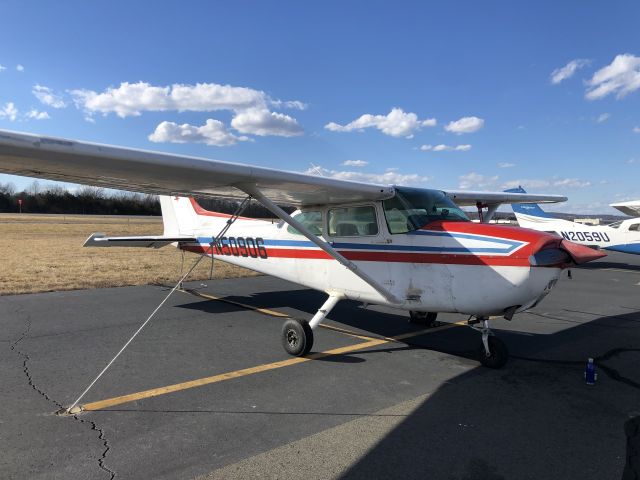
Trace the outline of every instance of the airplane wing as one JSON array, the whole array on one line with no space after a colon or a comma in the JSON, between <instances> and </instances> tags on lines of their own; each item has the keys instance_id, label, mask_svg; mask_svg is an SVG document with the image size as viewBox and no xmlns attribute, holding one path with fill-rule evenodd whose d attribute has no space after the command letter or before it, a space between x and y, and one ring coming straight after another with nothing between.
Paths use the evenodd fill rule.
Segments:
<instances>
[{"instance_id":1,"label":"airplane wing","mask_svg":"<svg viewBox=\"0 0 640 480\"><path fill-rule=\"evenodd\" d=\"M239 184L252 184L271 200L277 203L298 206L380 200L392 197L395 191L392 186L371 184L335 179L208 159L111 146L51 137L0 130L0 173L10 174L160 195L199 196L220 196L234 198L244 198L246 193L234 187Z\"/></svg>"},{"instance_id":2,"label":"airplane wing","mask_svg":"<svg viewBox=\"0 0 640 480\"><path fill-rule=\"evenodd\" d=\"M479 204L486 206L505 204L522 203L554 203L567 201L567 197L559 195L544 195L524 193L504 192L463 191L447 190L444 192L459 206L476 206Z\"/></svg>"},{"instance_id":3,"label":"airplane wing","mask_svg":"<svg viewBox=\"0 0 640 480\"><path fill-rule=\"evenodd\" d=\"M394 186L362 183L200 158L111 146L52 137L0 130L0 173L4 173L161 195L194 196L218 196L244 198L250 195L367 283L392 303L401 303L398 298L376 279L334 249L332 245L317 236L279 207L276 203L300 206L335 204L382 200L393 197L395 190ZM478 201L491 202L489 209L494 211L500 203L513 203L523 196L511 194L449 191L449 196L463 205L475 205ZM172 238L94 238L87 240L93 244L118 244L132 246L154 246L177 240ZM567 198L561 197L527 195L526 202L562 201ZM486 221L491 218L492 212L487 215Z\"/></svg>"},{"instance_id":4,"label":"airplane wing","mask_svg":"<svg viewBox=\"0 0 640 480\"><path fill-rule=\"evenodd\" d=\"M634 200L636 201L623 202L610 204L611 207L615 208L624 214L632 217L636 217L640 216L640 200Z\"/></svg>"}]
</instances>

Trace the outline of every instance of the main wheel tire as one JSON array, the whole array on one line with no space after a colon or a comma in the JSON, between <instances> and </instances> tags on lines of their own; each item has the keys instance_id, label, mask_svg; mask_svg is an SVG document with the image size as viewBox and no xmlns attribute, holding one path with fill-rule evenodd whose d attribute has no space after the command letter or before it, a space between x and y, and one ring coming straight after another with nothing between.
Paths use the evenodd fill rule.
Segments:
<instances>
[{"instance_id":1,"label":"main wheel tire","mask_svg":"<svg viewBox=\"0 0 640 480\"><path fill-rule=\"evenodd\" d=\"M294 319L289 319L284 324L282 330L282 343L284 348L290 355L297 356L303 356L310 352L313 345L313 332L308 322Z\"/></svg>"},{"instance_id":2,"label":"main wheel tire","mask_svg":"<svg viewBox=\"0 0 640 480\"><path fill-rule=\"evenodd\" d=\"M489 336L488 339L490 354L488 357L483 344L481 346L479 353L479 359L482 365L489 368L498 369L505 365L509 356L508 350L506 344L498 338L494 336Z\"/></svg>"},{"instance_id":3,"label":"main wheel tire","mask_svg":"<svg viewBox=\"0 0 640 480\"><path fill-rule=\"evenodd\" d=\"M415 324L423 325L429 327L433 327L436 323L438 312L428 312L410 311L409 322Z\"/></svg>"}]
</instances>

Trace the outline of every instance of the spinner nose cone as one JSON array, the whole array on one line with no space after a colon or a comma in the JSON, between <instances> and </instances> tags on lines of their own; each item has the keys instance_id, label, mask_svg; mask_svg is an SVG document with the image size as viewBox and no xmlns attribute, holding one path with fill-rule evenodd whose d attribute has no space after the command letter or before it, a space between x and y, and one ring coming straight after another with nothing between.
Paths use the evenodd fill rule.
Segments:
<instances>
[{"instance_id":1,"label":"spinner nose cone","mask_svg":"<svg viewBox=\"0 0 640 480\"><path fill-rule=\"evenodd\" d=\"M570 266L583 264L606 256L606 253L563 239L562 240L549 242L540 247L530 258L530 263L533 266L546 267L556 267L565 268Z\"/></svg>"},{"instance_id":2,"label":"spinner nose cone","mask_svg":"<svg viewBox=\"0 0 640 480\"><path fill-rule=\"evenodd\" d=\"M607 254L601 251L563 239L560 245L571 257L575 264L582 264L605 257Z\"/></svg>"}]
</instances>

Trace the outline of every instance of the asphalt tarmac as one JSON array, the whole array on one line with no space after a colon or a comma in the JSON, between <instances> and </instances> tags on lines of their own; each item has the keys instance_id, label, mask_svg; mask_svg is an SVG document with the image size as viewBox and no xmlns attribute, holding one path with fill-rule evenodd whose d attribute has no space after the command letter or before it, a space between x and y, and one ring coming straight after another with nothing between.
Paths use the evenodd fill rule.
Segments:
<instances>
[{"instance_id":1,"label":"asphalt tarmac","mask_svg":"<svg viewBox=\"0 0 640 480\"><path fill-rule=\"evenodd\" d=\"M0 479L109 479L382 478L468 480L530 479L622 479L628 454L637 467L638 452L627 448L626 422L632 448L640 439L631 419L640 415L640 258L613 253L606 258L563 276L552 293L533 311L516 315L513 321L496 320L492 325L511 350L511 359L501 371L480 367L475 357L480 341L478 332L453 324L467 319L459 315L441 315L444 326L428 331L408 323L405 313L342 301L329 316L327 326L316 331L313 358L300 361L285 354L279 341L283 314L309 319L324 300L324 295L271 277L194 282L185 285L199 294L177 292L81 402L89 408L77 416L57 416L54 412L72 403L169 291L164 287L148 286L0 297ZM586 385L582 375L588 356L596 359L598 378L595 386ZM262 312L201 295L218 297L270 311Z\"/></svg>"}]
</instances>

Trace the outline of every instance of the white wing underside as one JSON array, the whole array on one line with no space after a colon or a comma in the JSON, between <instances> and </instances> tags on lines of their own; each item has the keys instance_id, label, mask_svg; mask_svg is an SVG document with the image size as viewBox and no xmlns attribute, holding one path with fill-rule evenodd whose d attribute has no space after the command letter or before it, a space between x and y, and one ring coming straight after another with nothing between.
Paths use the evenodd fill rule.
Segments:
<instances>
[{"instance_id":1,"label":"white wing underside","mask_svg":"<svg viewBox=\"0 0 640 480\"><path fill-rule=\"evenodd\" d=\"M296 206L324 205L373 201L391 198L395 192L394 186L349 181L208 159L111 146L58 138L0 130L0 173L10 174L160 195L196 196L244 198L247 194L237 186L253 185L273 202ZM449 190L445 192L460 206L470 206L479 203L490 205L505 203L543 203L565 201L566 197L561 196L495 192L473 192Z\"/></svg>"}]
</instances>

